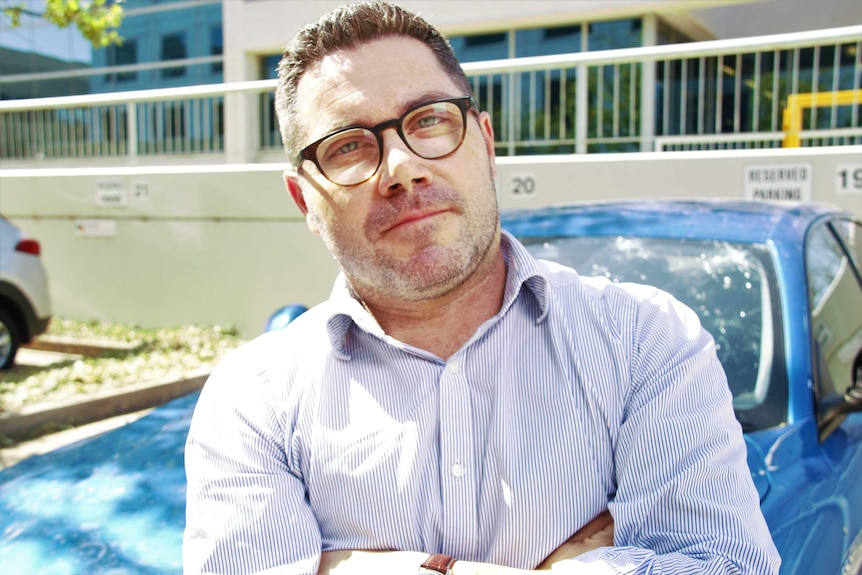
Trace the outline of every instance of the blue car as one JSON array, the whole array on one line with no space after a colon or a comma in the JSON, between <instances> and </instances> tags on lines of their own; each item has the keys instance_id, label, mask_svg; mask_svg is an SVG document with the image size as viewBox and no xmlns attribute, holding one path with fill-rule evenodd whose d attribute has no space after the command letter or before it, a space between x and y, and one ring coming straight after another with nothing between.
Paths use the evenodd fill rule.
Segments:
<instances>
[{"instance_id":1,"label":"blue car","mask_svg":"<svg viewBox=\"0 0 862 575\"><path fill-rule=\"evenodd\" d=\"M720 201L662 201L585 204L505 214L503 226L521 239L535 256L569 265L584 275L603 275L613 280L651 284L668 291L694 310L713 337L731 389L736 416L745 432L750 470L761 499L761 507L783 560L782 575L859 575L862 571L862 283L862 221L829 206Z\"/></svg>"},{"instance_id":2,"label":"blue car","mask_svg":"<svg viewBox=\"0 0 862 575\"><path fill-rule=\"evenodd\" d=\"M648 283L667 290L694 309L713 336L733 394L736 413L745 433L749 464L764 513L783 560L782 575L862 575L862 309L862 221L830 206L704 201L590 203L503 214L503 226L521 239L535 255L570 265L585 275L601 274L618 281ZM0 473L0 574L181 573L181 548L184 513L185 480L182 463L183 447L197 393L167 403L146 417L113 432L24 461ZM271 319L268 325L275 330L303 310L290 307L280 311L290 317Z\"/></svg>"}]
</instances>

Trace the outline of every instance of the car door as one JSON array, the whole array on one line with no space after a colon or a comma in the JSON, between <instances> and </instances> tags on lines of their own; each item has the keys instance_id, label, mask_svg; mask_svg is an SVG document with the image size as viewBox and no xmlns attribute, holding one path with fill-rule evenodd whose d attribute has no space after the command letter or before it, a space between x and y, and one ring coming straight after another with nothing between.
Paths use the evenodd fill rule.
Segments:
<instances>
[{"instance_id":1,"label":"car door","mask_svg":"<svg viewBox=\"0 0 862 575\"><path fill-rule=\"evenodd\" d=\"M862 573L862 451L862 309L862 223L849 217L834 217L815 224L807 235L805 249L812 346L814 385L821 453L827 474L817 479L821 482L814 504L817 511L812 519L812 531L819 523L842 521L843 529L839 536L833 528L822 532L834 534L821 543L827 548L843 548L842 564L837 572L851 574Z\"/></svg>"}]
</instances>

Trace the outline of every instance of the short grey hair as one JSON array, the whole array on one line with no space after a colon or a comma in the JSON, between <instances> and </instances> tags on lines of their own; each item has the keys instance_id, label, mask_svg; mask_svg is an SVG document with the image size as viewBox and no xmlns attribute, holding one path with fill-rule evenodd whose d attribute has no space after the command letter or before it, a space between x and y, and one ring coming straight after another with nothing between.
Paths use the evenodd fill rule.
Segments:
<instances>
[{"instance_id":1,"label":"short grey hair","mask_svg":"<svg viewBox=\"0 0 862 575\"><path fill-rule=\"evenodd\" d=\"M416 39L427 45L431 49L442 68L466 95L472 95L471 86L458 61L451 46L436 28L423 19L392 3L375 1L358 3L341 6L300 31L287 46L278 65L278 83L275 95L275 108L285 152L291 162L295 161L300 149L296 127L297 103L297 87L304 73L332 52L354 48L374 40L389 36L402 36Z\"/></svg>"}]
</instances>

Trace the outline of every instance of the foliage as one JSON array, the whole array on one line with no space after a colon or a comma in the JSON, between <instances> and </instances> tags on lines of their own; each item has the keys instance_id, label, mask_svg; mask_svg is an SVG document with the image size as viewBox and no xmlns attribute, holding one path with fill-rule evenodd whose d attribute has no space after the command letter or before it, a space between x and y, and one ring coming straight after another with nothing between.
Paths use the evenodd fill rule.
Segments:
<instances>
[{"instance_id":1,"label":"foliage","mask_svg":"<svg viewBox=\"0 0 862 575\"><path fill-rule=\"evenodd\" d=\"M225 353L242 343L235 328L219 326L187 326L157 329L146 329L134 325L79 321L54 317L47 335L68 338L89 342L127 343L128 348L112 349L97 357L70 356L62 361L45 367L18 364L8 371L0 372L0 411L15 411L27 405L69 400L75 397L131 385L175 379L212 368Z\"/></svg>"},{"instance_id":2,"label":"foliage","mask_svg":"<svg viewBox=\"0 0 862 575\"><path fill-rule=\"evenodd\" d=\"M22 16L39 17L63 29L73 24L85 38L96 48L105 47L112 44L122 44L122 37L116 32L122 21L123 15L122 0L45 0L44 10L40 12L29 9L23 1L2 0L2 13L9 21L12 28L20 26Z\"/></svg>"}]
</instances>

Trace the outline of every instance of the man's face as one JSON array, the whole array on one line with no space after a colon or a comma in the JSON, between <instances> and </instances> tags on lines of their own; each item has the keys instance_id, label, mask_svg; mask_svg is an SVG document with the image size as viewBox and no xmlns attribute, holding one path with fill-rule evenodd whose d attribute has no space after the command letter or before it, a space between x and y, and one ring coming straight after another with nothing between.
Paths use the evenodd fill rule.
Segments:
<instances>
[{"instance_id":1,"label":"man's face","mask_svg":"<svg viewBox=\"0 0 862 575\"><path fill-rule=\"evenodd\" d=\"M356 291L368 301L417 301L443 296L463 283L493 253L499 239L498 211L494 186L493 135L488 114L471 111L467 113L465 138L460 148L448 157L434 160L423 159L412 152L393 128L384 131L381 167L369 180L354 186L340 186L328 181L311 161L304 161L296 174L286 174L288 187L301 209L307 210L308 226L316 233L320 233ZM429 48L417 40L401 37L379 39L352 50L332 53L304 74L297 89L300 140L303 147L339 129L355 125L371 126L400 116L413 105L440 98L466 96L441 68Z\"/></svg>"}]
</instances>

